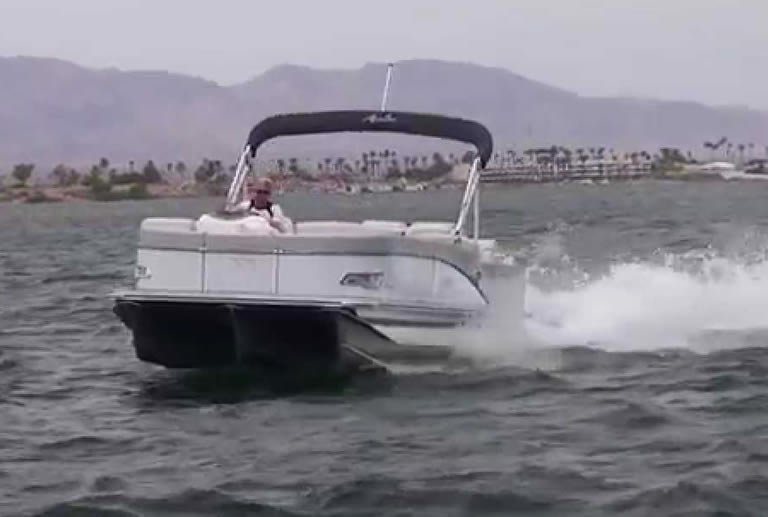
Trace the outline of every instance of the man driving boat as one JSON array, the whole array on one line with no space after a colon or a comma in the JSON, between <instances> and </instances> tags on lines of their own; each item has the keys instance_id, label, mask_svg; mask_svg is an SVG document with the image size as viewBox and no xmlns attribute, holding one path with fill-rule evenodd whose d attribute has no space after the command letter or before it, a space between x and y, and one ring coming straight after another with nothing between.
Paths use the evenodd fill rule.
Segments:
<instances>
[{"instance_id":1,"label":"man driving boat","mask_svg":"<svg viewBox=\"0 0 768 517\"><path fill-rule=\"evenodd\" d=\"M271 200L272 189L273 185L270 179L262 177L263 178L251 179L246 185L246 199L239 204L238 208L251 214L256 214L265 218L272 227L283 233L288 232L291 225L290 219L285 216L280 206Z\"/></svg>"}]
</instances>

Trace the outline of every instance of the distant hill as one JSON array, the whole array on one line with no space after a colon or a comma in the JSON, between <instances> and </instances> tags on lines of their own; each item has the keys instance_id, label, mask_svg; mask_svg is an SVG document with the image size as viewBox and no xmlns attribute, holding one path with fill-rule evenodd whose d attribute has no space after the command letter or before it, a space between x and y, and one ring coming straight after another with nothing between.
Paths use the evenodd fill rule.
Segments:
<instances>
[{"instance_id":1,"label":"distant hill","mask_svg":"<svg viewBox=\"0 0 768 517\"><path fill-rule=\"evenodd\" d=\"M225 87L204 79L165 72L128 72L112 69L92 70L59 60L21 57L0 59L0 170L7 172L13 163L24 161L46 164L62 162L71 164L92 163L104 155L114 162L153 159L159 162L181 159L190 163L207 156L233 162L251 126L266 115L289 111L378 107L385 74L385 64L368 64L357 70L322 70L290 65L276 67L242 84ZM505 70L461 63L413 59L396 65L389 108L442 113L478 119L491 129L498 147L520 149L533 145L600 146L652 151L663 145L702 151L702 142L726 136L733 142L768 145L768 113L739 107L711 107L693 103L620 98L591 98L536 82ZM267 150L270 154L301 156L306 154L356 152L375 140L347 136L287 139ZM391 139L395 145L406 140Z\"/></svg>"}]
</instances>

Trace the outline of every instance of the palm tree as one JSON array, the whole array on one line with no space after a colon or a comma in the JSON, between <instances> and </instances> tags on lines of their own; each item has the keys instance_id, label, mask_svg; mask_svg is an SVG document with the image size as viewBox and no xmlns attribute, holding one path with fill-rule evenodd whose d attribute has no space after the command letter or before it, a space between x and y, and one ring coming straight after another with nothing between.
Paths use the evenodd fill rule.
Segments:
<instances>
[{"instance_id":1,"label":"palm tree","mask_svg":"<svg viewBox=\"0 0 768 517\"><path fill-rule=\"evenodd\" d=\"M28 181L31 176L34 169L34 164L27 164L21 163L14 166L12 171L12 175L17 181L21 186L26 186L26 182Z\"/></svg>"},{"instance_id":2,"label":"palm tree","mask_svg":"<svg viewBox=\"0 0 768 517\"><path fill-rule=\"evenodd\" d=\"M178 161L175 165L175 171L183 181L185 178L185 174L187 169L186 164L182 161Z\"/></svg>"},{"instance_id":3,"label":"palm tree","mask_svg":"<svg viewBox=\"0 0 768 517\"><path fill-rule=\"evenodd\" d=\"M725 146L728 142L728 141L727 137L724 136L715 143L715 150L719 150L721 146L722 147Z\"/></svg>"},{"instance_id":4,"label":"palm tree","mask_svg":"<svg viewBox=\"0 0 768 517\"><path fill-rule=\"evenodd\" d=\"M58 186L67 186L68 181L69 177L69 172L66 166L62 164L57 164L51 172L50 175Z\"/></svg>"},{"instance_id":5,"label":"palm tree","mask_svg":"<svg viewBox=\"0 0 768 517\"><path fill-rule=\"evenodd\" d=\"M512 165L514 164L515 155L515 151L513 150L507 150L506 153L508 161L509 164Z\"/></svg>"},{"instance_id":6,"label":"palm tree","mask_svg":"<svg viewBox=\"0 0 768 517\"><path fill-rule=\"evenodd\" d=\"M714 152L716 149L716 144L708 141L705 141L703 145L706 149L710 149L710 160L714 160Z\"/></svg>"},{"instance_id":7,"label":"palm tree","mask_svg":"<svg viewBox=\"0 0 768 517\"><path fill-rule=\"evenodd\" d=\"M589 156L584 150L580 149L579 150L579 154L578 158L581 162L582 174L587 171L586 170L586 163L589 158Z\"/></svg>"},{"instance_id":8,"label":"palm tree","mask_svg":"<svg viewBox=\"0 0 768 517\"><path fill-rule=\"evenodd\" d=\"M563 147L562 152L564 156L564 163L566 171L570 171L572 167L572 150L568 148Z\"/></svg>"}]
</instances>

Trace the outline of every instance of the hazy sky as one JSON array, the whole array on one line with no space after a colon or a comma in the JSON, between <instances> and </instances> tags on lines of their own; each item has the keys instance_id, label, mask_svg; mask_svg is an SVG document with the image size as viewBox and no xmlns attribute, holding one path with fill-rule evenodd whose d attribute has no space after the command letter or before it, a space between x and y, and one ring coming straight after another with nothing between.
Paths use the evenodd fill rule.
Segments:
<instances>
[{"instance_id":1,"label":"hazy sky","mask_svg":"<svg viewBox=\"0 0 768 517\"><path fill-rule=\"evenodd\" d=\"M128 69L164 69L205 77L226 84L243 81L274 65L288 62L318 67L357 68L366 62L426 58L467 61L503 67L528 77L589 95L630 95L671 99L687 99L716 104L743 104L768 109L768 0L269 0L0 0L0 56L30 55L63 58L88 66Z\"/></svg>"}]
</instances>

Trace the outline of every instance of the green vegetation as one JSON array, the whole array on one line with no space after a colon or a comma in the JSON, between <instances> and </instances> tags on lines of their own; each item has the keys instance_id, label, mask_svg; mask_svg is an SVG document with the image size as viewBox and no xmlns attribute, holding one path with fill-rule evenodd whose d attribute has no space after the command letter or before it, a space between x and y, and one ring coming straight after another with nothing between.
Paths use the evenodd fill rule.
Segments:
<instances>
[{"instance_id":1,"label":"green vegetation","mask_svg":"<svg viewBox=\"0 0 768 517\"><path fill-rule=\"evenodd\" d=\"M685 165L690 163L695 162L684 156L680 150L675 148L661 148L659 154L653 164L653 171L662 173L669 172L679 172L683 171Z\"/></svg>"},{"instance_id":2,"label":"green vegetation","mask_svg":"<svg viewBox=\"0 0 768 517\"><path fill-rule=\"evenodd\" d=\"M12 175L17 182L18 182L17 186L25 187L27 182L31 176L34 169L34 164L26 164L22 163L14 166L12 173Z\"/></svg>"},{"instance_id":3,"label":"green vegetation","mask_svg":"<svg viewBox=\"0 0 768 517\"><path fill-rule=\"evenodd\" d=\"M33 190L25 200L26 203L38 203L57 202L61 199L52 198L45 194L45 192L38 190Z\"/></svg>"},{"instance_id":4,"label":"green vegetation","mask_svg":"<svg viewBox=\"0 0 768 517\"><path fill-rule=\"evenodd\" d=\"M111 184L104 182L100 182L93 185L89 194L90 199L98 201L111 201L130 200L147 199L152 197L148 192L146 184L142 183L132 184L129 188L125 189L113 190Z\"/></svg>"},{"instance_id":5,"label":"green vegetation","mask_svg":"<svg viewBox=\"0 0 768 517\"><path fill-rule=\"evenodd\" d=\"M0 201L18 199L28 202L43 202L74 198L108 201L189 195L224 195L236 167L216 159L203 158L196 166L188 167L184 161L168 162L159 167L152 159L139 166L133 161L117 166L103 157L84 170L62 164L55 165L43 183L34 177L35 163L21 163L14 165L6 175L0 175ZM408 183L419 184L442 182L448 179L456 167L469 165L476 156L472 150L460 155L436 153L430 154L402 154L390 149L364 151L357 157L328 157L312 161L295 157L279 158L266 164L266 172L289 188L312 184L354 192L357 186L363 192L378 190L371 183L387 183L395 190L404 190ZM570 148L555 145L517 151L512 149L495 151L488 164L489 174L501 177L510 172L533 181L536 174L562 179L642 173L658 178L694 177L688 166L701 162L691 152L667 146L652 154L646 151L620 152L608 147ZM754 143L736 144L723 137L716 141L702 143L711 160L719 159L740 165L755 159L760 152Z\"/></svg>"}]
</instances>

